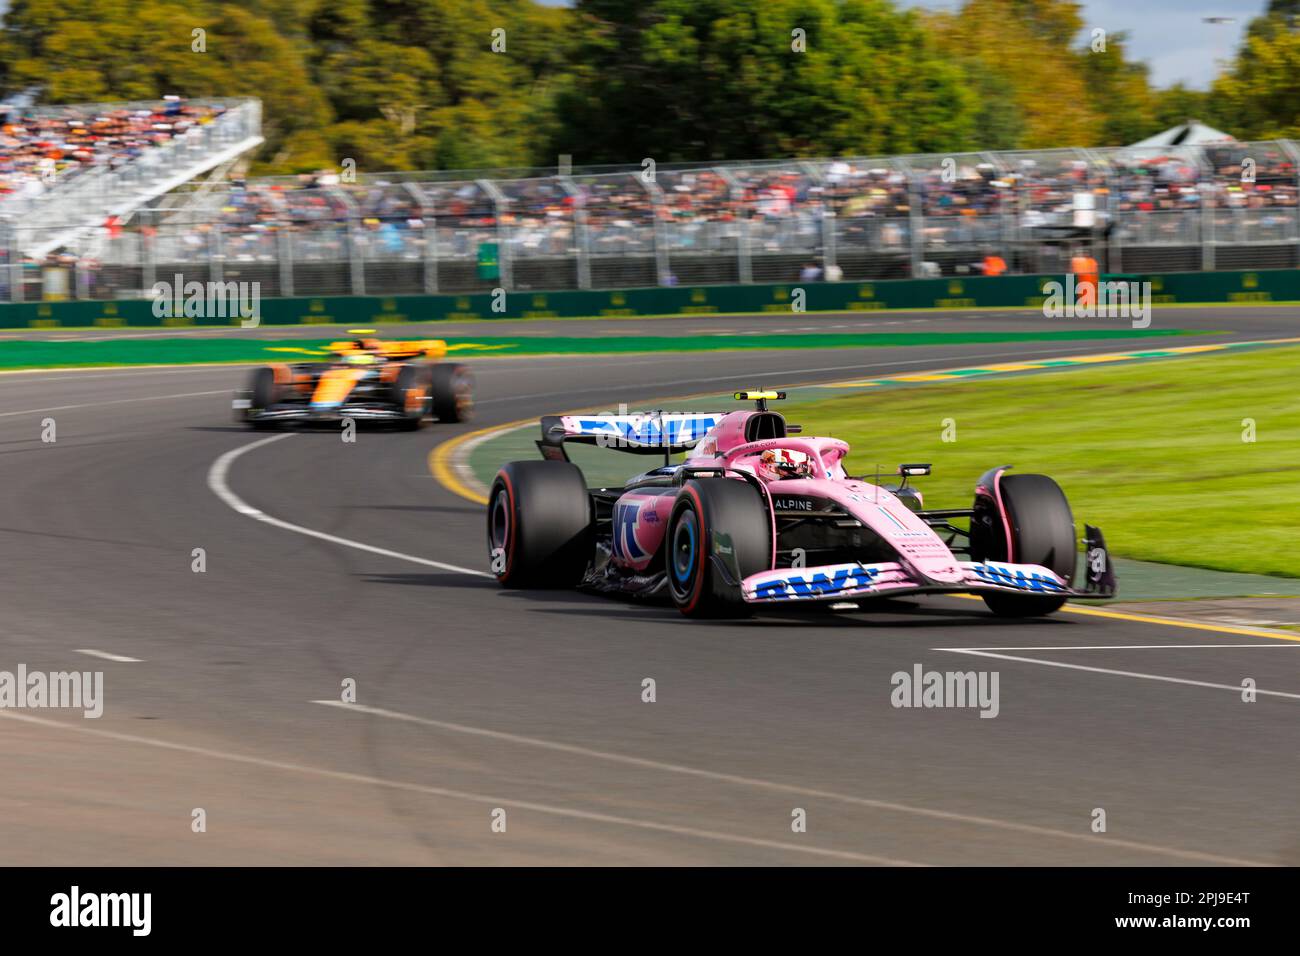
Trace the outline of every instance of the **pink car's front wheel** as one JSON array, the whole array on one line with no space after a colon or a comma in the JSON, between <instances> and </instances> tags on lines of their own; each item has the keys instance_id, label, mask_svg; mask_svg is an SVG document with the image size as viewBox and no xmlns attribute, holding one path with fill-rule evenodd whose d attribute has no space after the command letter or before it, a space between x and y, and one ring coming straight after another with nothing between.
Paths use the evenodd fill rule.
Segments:
<instances>
[{"instance_id":1,"label":"pink car's front wheel","mask_svg":"<svg viewBox=\"0 0 1300 956\"><path fill-rule=\"evenodd\" d=\"M991 554L972 555L978 560L992 559L1047 567L1068 584L1072 583L1075 572L1077 549L1072 512L1063 491L1052 478L1036 474L1002 475L998 489L1005 512L1004 525L989 536ZM989 609L998 615L1006 617L1034 617L1049 614L1059 609L1067 599L1062 596L1045 596L995 592L984 592L981 596ZM1011 553L1003 555L1009 545Z\"/></svg>"},{"instance_id":2,"label":"pink car's front wheel","mask_svg":"<svg viewBox=\"0 0 1300 956\"><path fill-rule=\"evenodd\" d=\"M749 575L768 569L771 553L770 518L758 493L746 482L725 478L705 478L688 481L679 493L671 513L664 546L668 587L676 607L690 617L743 617L751 610L742 598L740 582Z\"/></svg>"}]
</instances>

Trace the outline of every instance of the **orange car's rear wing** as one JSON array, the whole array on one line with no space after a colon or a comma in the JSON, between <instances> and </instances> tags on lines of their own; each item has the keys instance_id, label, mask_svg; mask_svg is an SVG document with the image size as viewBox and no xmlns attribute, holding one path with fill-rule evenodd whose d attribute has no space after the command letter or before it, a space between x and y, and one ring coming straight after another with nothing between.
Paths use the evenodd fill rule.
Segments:
<instances>
[{"instance_id":1,"label":"orange car's rear wing","mask_svg":"<svg viewBox=\"0 0 1300 956\"><path fill-rule=\"evenodd\" d=\"M443 359L447 352L446 342L442 340L412 340L408 341L380 341L375 343L380 354L391 359L409 359L423 356L431 360ZM359 347L355 341L338 341L330 343L327 350L338 355L347 355L371 350Z\"/></svg>"}]
</instances>

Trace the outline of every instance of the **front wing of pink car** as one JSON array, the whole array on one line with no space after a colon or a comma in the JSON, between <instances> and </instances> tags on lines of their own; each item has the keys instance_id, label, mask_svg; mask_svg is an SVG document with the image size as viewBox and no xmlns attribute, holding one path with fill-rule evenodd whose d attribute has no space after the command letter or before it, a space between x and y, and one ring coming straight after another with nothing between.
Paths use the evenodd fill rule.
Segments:
<instances>
[{"instance_id":1,"label":"front wing of pink car","mask_svg":"<svg viewBox=\"0 0 1300 956\"><path fill-rule=\"evenodd\" d=\"M897 562L870 564L852 563L803 568L786 568L763 571L746 577L742 583L742 596L747 603L764 604L833 600L857 597L892 596L903 593L961 593L987 591L1080 597L1098 597L1095 593L1077 591L1052 571L1042 566L985 561L981 562L959 562L963 575L962 583L938 583L924 579Z\"/></svg>"}]
</instances>

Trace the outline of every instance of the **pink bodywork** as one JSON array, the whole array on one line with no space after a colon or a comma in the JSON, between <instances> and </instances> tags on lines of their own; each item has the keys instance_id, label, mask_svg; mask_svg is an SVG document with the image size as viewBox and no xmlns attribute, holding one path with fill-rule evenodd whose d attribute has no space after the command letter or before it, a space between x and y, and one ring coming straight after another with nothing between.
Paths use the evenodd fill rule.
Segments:
<instances>
[{"instance_id":1,"label":"pink bodywork","mask_svg":"<svg viewBox=\"0 0 1300 956\"><path fill-rule=\"evenodd\" d=\"M741 581L744 600L756 603L879 593L929 587L994 587L1012 590L1061 591L1069 586L1051 570L1040 566L960 561L931 527L887 488L847 476L843 464L850 446L839 438L790 436L745 442L746 422L758 412L750 410L728 413L702 437L684 463L692 468L728 468L735 480L745 480L736 471L759 475L767 500L773 550L766 569ZM773 502L788 496L824 498L875 532L896 551L896 560L872 565L849 564L793 569L776 567L776 525ZM631 571L643 571L652 563L662 544L677 495L677 488L651 485L626 491L615 505L612 563ZM762 452L778 450L801 454L811 466L811 477L773 478L763 473Z\"/></svg>"},{"instance_id":2,"label":"pink bodywork","mask_svg":"<svg viewBox=\"0 0 1300 956\"><path fill-rule=\"evenodd\" d=\"M848 477L842 464L850 449L847 443L835 438L790 436L745 443L745 423L754 411L731 412L703 439L685 463L695 467L720 464L757 474L763 451L781 449L806 454L813 467L813 477L774 480L764 483L770 498L786 494L819 496L834 502L890 543L907 564L935 583L955 584L963 581L964 569L938 535L891 492L882 487Z\"/></svg>"}]
</instances>

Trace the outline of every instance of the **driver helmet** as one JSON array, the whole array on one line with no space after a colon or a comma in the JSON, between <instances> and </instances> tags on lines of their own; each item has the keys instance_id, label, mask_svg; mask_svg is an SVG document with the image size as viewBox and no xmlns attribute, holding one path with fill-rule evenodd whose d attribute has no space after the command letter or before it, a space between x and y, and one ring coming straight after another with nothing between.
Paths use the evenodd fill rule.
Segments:
<instances>
[{"instance_id":1,"label":"driver helmet","mask_svg":"<svg viewBox=\"0 0 1300 956\"><path fill-rule=\"evenodd\" d=\"M770 481L804 477L811 477L813 473L813 466L806 453L785 449L769 449L762 452L757 467L757 473L760 478Z\"/></svg>"}]
</instances>

